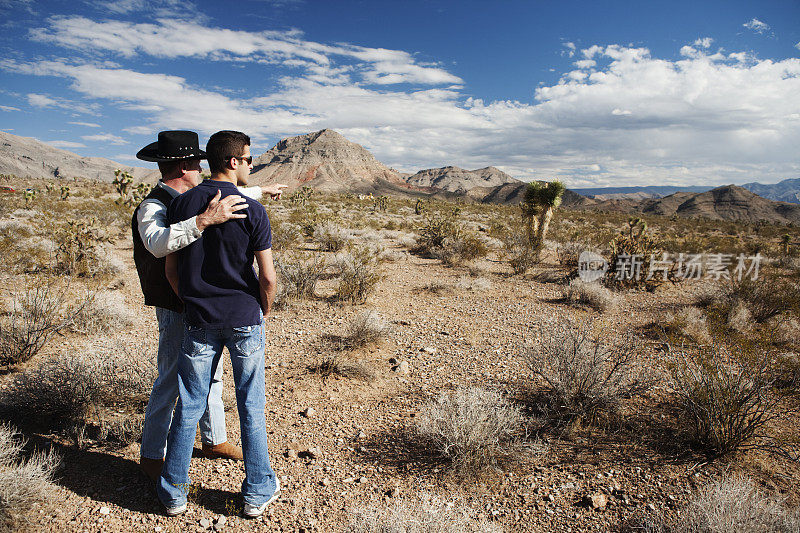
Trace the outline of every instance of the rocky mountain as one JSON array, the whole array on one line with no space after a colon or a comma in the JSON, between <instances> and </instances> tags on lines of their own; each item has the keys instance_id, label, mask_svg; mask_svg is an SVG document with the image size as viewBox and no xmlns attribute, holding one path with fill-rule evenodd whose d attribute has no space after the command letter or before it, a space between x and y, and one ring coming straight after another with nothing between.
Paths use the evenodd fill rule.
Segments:
<instances>
[{"instance_id":1,"label":"rocky mountain","mask_svg":"<svg viewBox=\"0 0 800 533\"><path fill-rule=\"evenodd\" d=\"M94 157L82 157L74 153L56 148L32 138L21 137L0 131L0 174L12 174L19 177L71 179L77 177L110 182L114 180L114 170L119 169L129 172L138 180L155 181L158 177L157 169L127 166L104 158Z\"/></svg>"},{"instance_id":2,"label":"rocky mountain","mask_svg":"<svg viewBox=\"0 0 800 533\"><path fill-rule=\"evenodd\" d=\"M433 187L444 190L464 194L476 187L496 187L511 183L521 184L522 182L492 166L474 170L467 170L453 166L422 170L406 178L406 182L417 187Z\"/></svg>"},{"instance_id":3,"label":"rocky mountain","mask_svg":"<svg viewBox=\"0 0 800 533\"><path fill-rule=\"evenodd\" d=\"M794 203L800 203L800 178L796 179L787 179L775 184L764 184L753 182L742 185L742 187L758 195L773 200Z\"/></svg>"},{"instance_id":4,"label":"rocky mountain","mask_svg":"<svg viewBox=\"0 0 800 533\"><path fill-rule=\"evenodd\" d=\"M387 189L419 189L404 182L403 175L379 162L371 153L361 146L348 140L340 134L330 129L325 129L320 131L281 140L274 147L255 159L250 184L261 185L274 182L281 182L287 184L291 190L304 186L327 192L380 192Z\"/></svg>"},{"instance_id":5,"label":"rocky mountain","mask_svg":"<svg viewBox=\"0 0 800 533\"><path fill-rule=\"evenodd\" d=\"M700 193L680 192L660 199L643 201L637 206L641 213L669 216L675 215L689 218L701 217L714 220L742 221L750 223L763 220L775 223L800 223L800 205L769 200L738 186L728 185Z\"/></svg>"}]
</instances>

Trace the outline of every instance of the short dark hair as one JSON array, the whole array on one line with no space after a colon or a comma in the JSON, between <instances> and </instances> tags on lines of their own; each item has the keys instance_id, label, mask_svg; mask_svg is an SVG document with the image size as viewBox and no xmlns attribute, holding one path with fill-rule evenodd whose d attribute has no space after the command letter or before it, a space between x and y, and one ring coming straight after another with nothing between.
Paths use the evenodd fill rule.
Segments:
<instances>
[{"instance_id":1,"label":"short dark hair","mask_svg":"<svg viewBox=\"0 0 800 533\"><path fill-rule=\"evenodd\" d=\"M164 176L169 176L176 172L177 169L180 165L180 161L169 161L165 162L157 162L160 173Z\"/></svg>"},{"instance_id":2,"label":"short dark hair","mask_svg":"<svg viewBox=\"0 0 800 533\"><path fill-rule=\"evenodd\" d=\"M222 172L226 167L227 161L232 157L238 157L243 155L245 146L250 146L250 136L238 131L223 130L213 134L209 139L206 148L207 158L211 172Z\"/></svg>"}]
</instances>

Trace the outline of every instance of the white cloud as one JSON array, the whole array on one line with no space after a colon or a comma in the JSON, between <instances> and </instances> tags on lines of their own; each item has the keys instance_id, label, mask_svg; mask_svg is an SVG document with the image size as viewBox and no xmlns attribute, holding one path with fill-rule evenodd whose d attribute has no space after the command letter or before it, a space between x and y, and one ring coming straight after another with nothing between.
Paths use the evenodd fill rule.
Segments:
<instances>
[{"instance_id":1,"label":"white cloud","mask_svg":"<svg viewBox=\"0 0 800 533\"><path fill-rule=\"evenodd\" d=\"M402 65L404 52L365 48L357 62L345 65L324 64L294 55L292 60L309 62L319 69L313 76L284 76L276 88L245 96L228 88L204 90L177 76L63 61L30 61L0 60L0 69L26 74L64 78L70 88L89 99L101 99L118 108L136 110L144 121L123 130L131 134L153 134L160 129L189 128L208 134L219 129L238 129L252 134L255 145L268 145L277 138L331 127L371 150L383 163L407 171L453 164L469 168L496 165L520 178L559 177L572 186L623 183L737 183L773 180L800 175L796 154L800 133L800 113L800 59L762 60L746 54L707 54L701 45L690 46L693 52L674 61L653 57L647 48L612 45L581 50L584 59L577 70L565 72L557 83L535 89L535 101L486 101L467 97L458 86L411 91L393 90L386 85L364 85L350 78L351 72L364 72L383 61Z\"/></svg>"},{"instance_id":2,"label":"white cloud","mask_svg":"<svg viewBox=\"0 0 800 533\"><path fill-rule=\"evenodd\" d=\"M115 145L120 145L127 144L128 141L120 137L107 133L100 134L81 136L82 139L88 141L97 142Z\"/></svg>"},{"instance_id":3,"label":"white cloud","mask_svg":"<svg viewBox=\"0 0 800 533\"><path fill-rule=\"evenodd\" d=\"M585 59L583 60L579 60L573 63L577 68L582 69L587 69L596 66L596 61L589 59Z\"/></svg>"},{"instance_id":4,"label":"white cloud","mask_svg":"<svg viewBox=\"0 0 800 533\"><path fill-rule=\"evenodd\" d=\"M86 122L70 121L69 124L87 127L94 128L98 128L102 127L99 124Z\"/></svg>"},{"instance_id":5,"label":"white cloud","mask_svg":"<svg viewBox=\"0 0 800 533\"><path fill-rule=\"evenodd\" d=\"M21 111L20 109L15 107L11 106L0 105L0 110L5 111L3 112Z\"/></svg>"},{"instance_id":6,"label":"white cloud","mask_svg":"<svg viewBox=\"0 0 800 533\"><path fill-rule=\"evenodd\" d=\"M754 18L747 22L743 24L743 27L747 28L759 34L763 34L770 30L770 26L766 23L761 21L756 18Z\"/></svg>"},{"instance_id":7,"label":"white cloud","mask_svg":"<svg viewBox=\"0 0 800 533\"><path fill-rule=\"evenodd\" d=\"M571 58L574 57L577 48L575 44L572 42L564 42L563 45L567 50L564 50L563 53L564 54Z\"/></svg>"},{"instance_id":8,"label":"white cloud","mask_svg":"<svg viewBox=\"0 0 800 533\"><path fill-rule=\"evenodd\" d=\"M693 45L696 46L706 49L710 48L711 45L713 41L713 39L709 37L706 37L702 38L698 38L698 39L694 41Z\"/></svg>"},{"instance_id":9,"label":"white cloud","mask_svg":"<svg viewBox=\"0 0 800 533\"><path fill-rule=\"evenodd\" d=\"M77 142L62 140L54 140L52 141L42 141L47 144L57 148L65 149L84 148L87 146Z\"/></svg>"},{"instance_id":10,"label":"white cloud","mask_svg":"<svg viewBox=\"0 0 800 533\"><path fill-rule=\"evenodd\" d=\"M161 19L155 24L114 21L97 22L83 17L51 17L49 28L31 29L30 34L33 39L80 50L105 51L116 53L128 58L141 54L170 59L185 57L256 62L304 67L319 75L319 69L330 69L336 61L361 61L357 72L366 83L385 85L401 83L426 84L445 84L462 83L461 79L436 65L419 63L406 51L364 47L347 44L329 45L302 40L296 31L282 32L274 31L250 32L208 27L193 21Z\"/></svg>"},{"instance_id":11,"label":"white cloud","mask_svg":"<svg viewBox=\"0 0 800 533\"><path fill-rule=\"evenodd\" d=\"M797 43L796 43L794 47L798 49L799 51L800 49L800 42L799 42Z\"/></svg>"},{"instance_id":12,"label":"white cloud","mask_svg":"<svg viewBox=\"0 0 800 533\"><path fill-rule=\"evenodd\" d=\"M75 102L68 99L36 93L31 93L27 95L28 103L32 106L39 108L57 108L83 114L96 114L98 108L97 104L87 104Z\"/></svg>"}]
</instances>

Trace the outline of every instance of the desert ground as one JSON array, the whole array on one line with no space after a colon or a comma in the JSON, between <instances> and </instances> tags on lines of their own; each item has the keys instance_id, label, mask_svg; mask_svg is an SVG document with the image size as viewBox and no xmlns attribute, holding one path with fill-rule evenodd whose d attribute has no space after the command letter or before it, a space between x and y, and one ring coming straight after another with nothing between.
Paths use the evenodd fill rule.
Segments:
<instances>
[{"instance_id":1,"label":"desert ground","mask_svg":"<svg viewBox=\"0 0 800 533\"><path fill-rule=\"evenodd\" d=\"M30 494L2 500L5 527L38 531L588 531L689 531L712 500L730 499L775 527L763 531L796 531L800 472L797 461L797 355L800 342L793 249L779 261L783 233L796 240L797 228L649 218L648 232L674 250L761 253L766 259L761 288L728 288L728 280L703 279L632 287L586 288L575 282L574 251L586 247L607 255L608 241L629 228L625 215L556 210L540 258L524 269L512 268L514 236L525 232L518 208L334 195L299 194L265 204L273 225L281 289L266 329L267 428L271 463L281 482L281 496L259 520L243 519L239 489L245 471L241 462L192 458L190 506L185 515L168 518L138 466L140 426L154 372L157 328L153 309L144 306L132 257L129 219L132 207L115 203L119 196L108 183L74 182L66 195L57 183L35 182L38 192L28 201L21 192L0 197L0 235L4 258L0 281L5 308L2 331L8 333L34 289L47 288L54 304L52 332L30 358L6 362L0 381L0 412L18 435L3 443L27 441L17 456L5 452L2 483L31 483ZM702 404L703 392L690 393L716 378L726 383L708 390L751 399L718 400L754 430L733 444L699 429L686 398ZM451 248L455 234L439 249L419 245L436 217L453 222L466 246ZM576 330L612 354L609 359L587 348L578 362L558 351ZM232 375L227 363L224 376L228 439L240 443ZM732 359L692 366L697 353L718 349ZM786 297L775 313L758 314L767 293ZM705 369L711 378L686 382L687 370ZM581 378L595 383L578 395L573 385ZM364 283L358 290L342 282L348 276ZM756 367L766 374L761 381L746 373ZM45 382L57 370L62 382ZM629 358L613 359L621 349Z\"/></svg>"}]
</instances>

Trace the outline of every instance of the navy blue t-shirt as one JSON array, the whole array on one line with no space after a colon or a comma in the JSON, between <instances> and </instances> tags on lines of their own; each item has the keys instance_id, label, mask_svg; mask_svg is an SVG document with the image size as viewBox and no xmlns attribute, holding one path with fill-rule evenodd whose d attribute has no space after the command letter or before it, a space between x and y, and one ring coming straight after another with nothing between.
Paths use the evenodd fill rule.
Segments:
<instances>
[{"instance_id":1,"label":"navy blue t-shirt","mask_svg":"<svg viewBox=\"0 0 800 533\"><path fill-rule=\"evenodd\" d=\"M233 219L224 223L207 227L198 240L178 251L179 294L185 305L185 318L188 325L208 328L238 327L261 324L263 315L257 276L253 266L254 252L271 248L271 229L265 207L254 199L246 198L248 209L239 211L248 215L243 219ZM203 212L219 189L222 197L240 193L232 183L212 180L207 180L173 200L168 209L168 219L170 224L187 219Z\"/></svg>"}]
</instances>

